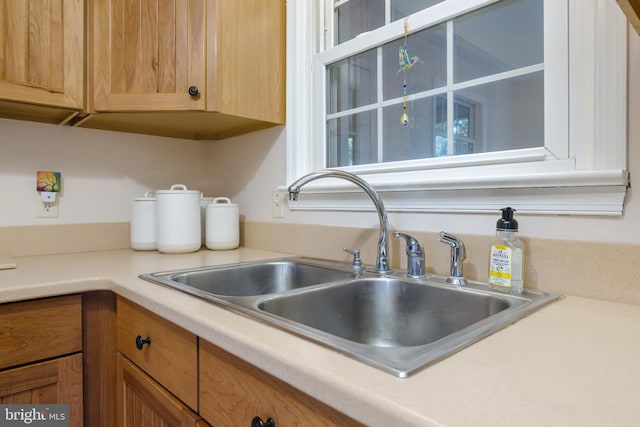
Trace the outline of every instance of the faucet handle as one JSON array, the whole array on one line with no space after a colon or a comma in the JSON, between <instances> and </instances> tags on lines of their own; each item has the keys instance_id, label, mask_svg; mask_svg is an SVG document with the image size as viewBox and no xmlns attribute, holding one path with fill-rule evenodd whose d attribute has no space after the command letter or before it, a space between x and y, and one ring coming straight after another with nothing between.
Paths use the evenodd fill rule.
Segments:
<instances>
[{"instance_id":1,"label":"faucet handle","mask_svg":"<svg viewBox=\"0 0 640 427\"><path fill-rule=\"evenodd\" d=\"M348 253L352 255L353 256L352 267L357 270L359 270L363 268L362 262L360 256L360 250L356 249L354 250L346 248L343 248L343 251Z\"/></svg>"},{"instance_id":2,"label":"faucet handle","mask_svg":"<svg viewBox=\"0 0 640 427\"><path fill-rule=\"evenodd\" d=\"M463 262L466 257L466 250L463 240L452 234L443 231L439 233L438 240L451 246L450 270L450 274L446 281L448 283L459 285L465 285L466 283L463 272Z\"/></svg>"},{"instance_id":3,"label":"faucet handle","mask_svg":"<svg viewBox=\"0 0 640 427\"><path fill-rule=\"evenodd\" d=\"M418 254L424 252L422 246L414 237L404 233L398 232L393 232L393 236L397 238L401 238L405 239L406 243L406 250L407 254Z\"/></svg>"},{"instance_id":4,"label":"faucet handle","mask_svg":"<svg viewBox=\"0 0 640 427\"><path fill-rule=\"evenodd\" d=\"M424 266L425 254L422 245L413 237L407 234L399 232L394 232L393 236L397 238L402 238L406 241L407 267L407 275L411 277L420 277L424 275Z\"/></svg>"}]
</instances>

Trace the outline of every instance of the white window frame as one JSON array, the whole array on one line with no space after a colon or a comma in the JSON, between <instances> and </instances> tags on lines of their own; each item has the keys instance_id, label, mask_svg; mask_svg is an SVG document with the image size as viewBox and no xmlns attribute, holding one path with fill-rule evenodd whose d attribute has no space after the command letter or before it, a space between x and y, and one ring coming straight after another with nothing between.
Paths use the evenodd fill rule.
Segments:
<instances>
[{"instance_id":1,"label":"white window frame","mask_svg":"<svg viewBox=\"0 0 640 427\"><path fill-rule=\"evenodd\" d=\"M508 204L522 212L548 214L605 215L621 215L629 181L627 167L627 21L614 0L544 0L545 38L545 147L346 167L340 168L361 175L381 194L388 211L413 212L492 212ZM399 20L382 29L372 31L327 51L323 47L324 17L333 18L330 0L288 1L288 63L287 184L307 173L324 168L325 147L313 141L326 139L325 121L321 119L325 110L325 65L353 50L355 44L369 45L392 40L403 31L404 21ZM291 209L360 211L371 209L370 203L363 194L347 182L327 179L315 181L305 187L303 197L289 205ZM410 31L414 32L450 18L453 9L457 15L498 0L450 0L409 17Z\"/></svg>"}]
</instances>

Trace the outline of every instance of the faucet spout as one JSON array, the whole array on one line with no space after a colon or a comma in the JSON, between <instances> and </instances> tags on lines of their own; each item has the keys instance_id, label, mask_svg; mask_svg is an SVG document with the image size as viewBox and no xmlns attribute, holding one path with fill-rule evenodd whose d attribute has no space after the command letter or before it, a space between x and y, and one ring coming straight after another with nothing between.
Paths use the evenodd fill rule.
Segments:
<instances>
[{"instance_id":1,"label":"faucet spout","mask_svg":"<svg viewBox=\"0 0 640 427\"><path fill-rule=\"evenodd\" d=\"M375 271L379 273L385 273L390 272L388 252L389 254L388 241L388 223L386 210L382 201L378 194L366 181L354 174L345 171L334 169L327 169L310 173L298 179L288 187L289 200L294 201L298 200L298 196L301 188L310 182L322 178L338 178L346 180L360 187L369 196L373 203L378 214L379 220L379 238L377 247L377 251Z\"/></svg>"}]
</instances>

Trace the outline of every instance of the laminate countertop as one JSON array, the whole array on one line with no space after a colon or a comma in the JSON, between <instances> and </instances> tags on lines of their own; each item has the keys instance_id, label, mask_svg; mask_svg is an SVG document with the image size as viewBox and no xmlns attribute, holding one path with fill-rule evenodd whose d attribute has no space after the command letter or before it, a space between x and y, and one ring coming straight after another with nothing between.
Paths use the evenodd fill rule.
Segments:
<instances>
[{"instance_id":1,"label":"laminate countertop","mask_svg":"<svg viewBox=\"0 0 640 427\"><path fill-rule=\"evenodd\" d=\"M202 250L191 254L169 255L156 252L138 252L128 249L13 258L17 268L0 270L0 303L95 290L110 290L141 305L367 425L386 426L618 426L637 425L640 419L640 306L567 296L465 349L404 379L398 378L324 347L165 286L153 284L136 277L142 273L278 258L289 254L245 248L229 251Z\"/></svg>"}]
</instances>

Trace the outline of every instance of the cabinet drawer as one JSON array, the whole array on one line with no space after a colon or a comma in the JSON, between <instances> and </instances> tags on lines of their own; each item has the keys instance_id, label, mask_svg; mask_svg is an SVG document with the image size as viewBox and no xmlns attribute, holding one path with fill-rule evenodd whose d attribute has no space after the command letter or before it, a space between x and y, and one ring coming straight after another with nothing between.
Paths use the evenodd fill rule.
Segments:
<instances>
[{"instance_id":1,"label":"cabinet drawer","mask_svg":"<svg viewBox=\"0 0 640 427\"><path fill-rule=\"evenodd\" d=\"M82 308L80 295L65 296L5 304L0 305L0 369L82 351Z\"/></svg>"},{"instance_id":2,"label":"cabinet drawer","mask_svg":"<svg viewBox=\"0 0 640 427\"><path fill-rule=\"evenodd\" d=\"M200 339L200 415L208 422L217 427L230 427L250 425L253 417L258 416L265 422L271 417L277 426L361 426L356 421L305 394L293 387L205 341Z\"/></svg>"},{"instance_id":3,"label":"cabinet drawer","mask_svg":"<svg viewBox=\"0 0 640 427\"><path fill-rule=\"evenodd\" d=\"M191 408L197 411L197 336L177 326L155 314L119 296L117 302L117 349L129 359ZM136 342L137 337L151 340L139 350Z\"/></svg>"}]
</instances>

